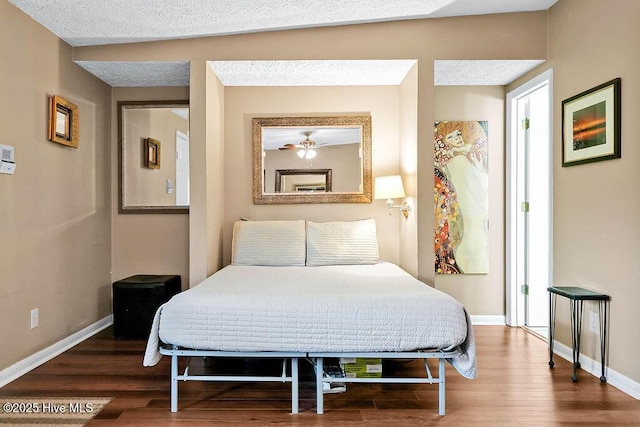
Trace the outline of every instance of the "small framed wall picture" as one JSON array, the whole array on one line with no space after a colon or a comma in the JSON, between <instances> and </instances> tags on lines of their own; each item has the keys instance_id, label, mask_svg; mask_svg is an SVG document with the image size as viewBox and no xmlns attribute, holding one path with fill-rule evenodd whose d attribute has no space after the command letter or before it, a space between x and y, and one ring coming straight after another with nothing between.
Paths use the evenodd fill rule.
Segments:
<instances>
[{"instance_id":1,"label":"small framed wall picture","mask_svg":"<svg viewBox=\"0 0 640 427\"><path fill-rule=\"evenodd\" d=\"M60 96L55 95L50 98L48 137L50 141L75 148L78 148L78 134L79 122L78 107Z\"/></svg>"},{"instance_id":2,"label":"small framed wall picture","mask_svg":"<svg viewBox=\"0 0 640 427\"><path fill-rule=\"evenodd\" d=\"M621 157L621 139L620 135L621 113L621 103L620 96L621 79L617 78L562 101L562 139L563 143L562 156L562 167L619 158Z\"/></svg>"},{"instance_id":3,"label":"small framed wall picture","mask_svg":"<svg viewBox=\"0 0 640 427\"><path fill-rule=\"evenodd\" d=\"M160 141L149 137L144 140L144 166L148 168L155 169L160 169L161 151L161 145Z\"/></svg>"}]
</instances>

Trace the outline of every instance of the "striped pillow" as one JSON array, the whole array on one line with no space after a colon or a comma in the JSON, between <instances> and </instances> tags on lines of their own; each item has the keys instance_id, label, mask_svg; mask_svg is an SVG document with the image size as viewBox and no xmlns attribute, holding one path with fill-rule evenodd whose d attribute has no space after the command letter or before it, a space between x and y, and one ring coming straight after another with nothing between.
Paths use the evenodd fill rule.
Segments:
<instances>
[{"instance_id":1,"label":"striped pillow","mask_svg":"<svg viewBox=\"0 0 640 427\"><path fill-rule=\"evenodd\" d=\"M271 266L305 266L305 220L295 221L236 221L233 228L232 253L231 264L236 265Z\"/></svg>"},{"instance_id":2,"label":"striped pillow","mask_svg":"<svg viewBox=\"0 0 640 427\"><path fill-rule=\"evenodd\" d=\"M376 264L379 260L379 253L375 220L370 219L355 221L333 222L318 223L307 221L307 258L306 265L311 266L358 264Z\"/></svg>"}]
</instances>

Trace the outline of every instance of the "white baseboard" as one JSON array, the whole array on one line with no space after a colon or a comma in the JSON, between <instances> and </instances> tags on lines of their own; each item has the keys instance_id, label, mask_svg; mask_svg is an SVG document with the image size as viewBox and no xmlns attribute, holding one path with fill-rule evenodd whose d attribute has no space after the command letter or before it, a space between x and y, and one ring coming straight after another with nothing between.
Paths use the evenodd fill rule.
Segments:
<instances>
[{"instance_id":1,"label":"white baseboard","mask_svg":"<svg viewBox=\"0 0 640 427\"><path fill-rule=\"evenodd\" d=\"M504 315L470 315L472 325L500 325L504 326L506 319Z\"/></svg>"},{"instance_id":2,"label":"white baseboard","mask_svg":"<svg viewBox=\"0 0 640 427\"><path fill-rule=\"evenodd\" d=\"M623 375L608 367L605 367L605 375L607 379L607 383L615 387L634 398L640 400L640 383L637 382ZM602 373L601 363L580 353L580 365L582 369L599 378ZM573 353L571 348L559 342L554 340L554 355L557 355L570 362L573 363Z\"/></svg>"},{"instance_id":3,"label":"white baseboard","mask_svg":"<svg viewBox=\"0 0 640 427\"><path fill-rule=\"evenodd\" d=\"M97 322L50 346L8 367L0 372L0 387L2 387L41 365L57 356L81 342L103 330L110 326L113 322L113 316L110 315Z\"/></svg>"}]
</instances>

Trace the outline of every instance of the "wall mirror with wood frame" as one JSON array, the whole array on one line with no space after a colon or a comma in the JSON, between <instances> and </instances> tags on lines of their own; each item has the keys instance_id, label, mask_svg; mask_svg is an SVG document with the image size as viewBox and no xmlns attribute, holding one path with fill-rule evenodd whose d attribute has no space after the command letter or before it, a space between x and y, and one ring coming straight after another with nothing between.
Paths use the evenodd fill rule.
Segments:
<instances>
[{"instance_id":1,"label":"wall mirror with wood frame","mask_svg":"<svg viewBox=\"0 0 640 427\"><path fill-rule=\"evenodd\" d=\"M372 203L371 140L371 116L328 116L326 117L283 117L253 118L252 123L253 153L253 198L255 204L339 203Z\"/></svg>"},{"instance_id":2,"label":"wall mirror with wood frame","mask_svg":"<svg viewBox=\"0 0 640 427\"><path fill-rule=\"evenodd\" d=\"M118 101L119 151L119 213L189 213L189 101Z\"/></svg>"}]
</instances>

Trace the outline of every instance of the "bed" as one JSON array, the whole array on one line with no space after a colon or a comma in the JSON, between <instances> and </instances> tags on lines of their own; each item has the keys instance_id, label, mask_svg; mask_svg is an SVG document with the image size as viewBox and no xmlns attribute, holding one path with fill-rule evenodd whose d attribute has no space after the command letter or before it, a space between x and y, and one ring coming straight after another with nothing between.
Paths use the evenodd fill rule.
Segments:
<instances>
[{"instance_id":1,"label":"bed","mask_svg":"<svg viewBox=\"0 0 640 427\"><path fill-rule=\"evenodd\" d=\"M305 359L314 363L316 375L317 414L323 414L323 382L422 382L439 384L439 414L444 415L445 390L444 361L452 364L460 374L468 378L476 377L475 345L472 327L464 307L452 297L422 283L394 264L379 260L374 220L344 222L318 223L307 221L240 221L235 224L231 263L196 286L176 296L159 308L155 316L143 363L146 367L155 365L163 355L172 356L172 412L177 410L178 380L228 381L277 381L292 382L292 413L298 413L298 362ZM425 358L426 378L331 378L323 374L324 359L336 357ZM184 356L282 358L282 375L249 378L230 376L195 376L177 373L178 358ZM438 376L432 375L426 359L438 359Z\"/></svg>"}]
</instances>

